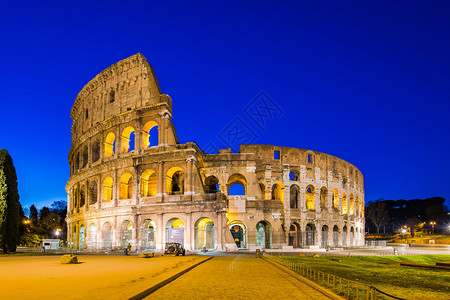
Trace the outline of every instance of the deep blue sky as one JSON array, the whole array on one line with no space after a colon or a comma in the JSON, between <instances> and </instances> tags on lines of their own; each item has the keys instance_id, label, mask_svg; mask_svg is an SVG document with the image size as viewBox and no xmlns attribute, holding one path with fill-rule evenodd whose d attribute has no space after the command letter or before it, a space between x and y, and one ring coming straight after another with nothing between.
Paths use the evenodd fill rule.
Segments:
<instances>
[{"instance_id":1,"label":"deep blue sky","mask_svg":"<svg viewBox=\"0 0 450 300\"><path fill-rule=\"evenodd\" d=\"M311 149L335 155L356 165L363 173L366 184L366 201L380 199L406 199L442 196L449 200L450 141L449 137L450 121L450 1L283 1L243 3L239 1L213 1L178 3L171 1L75 1L10 1L2 3L0 11L0 148L6 148L12 156L18 173L21 202L25 206L50 204L54 200L66 198L64 187L69 177L67 157L70 146L70 109L77 94L90 79L112 64L138 52L143 53L153 67L163 92L169 94L173 100L174 121L180 141L194 140L203 148L212 140L220 146L219 134L236 116L250 126L259 137L253 142ZM254 126L244 113L244 108L261 91L265 91L285 113L275 118L262 130Z\"/></svg>"}]
</instances>

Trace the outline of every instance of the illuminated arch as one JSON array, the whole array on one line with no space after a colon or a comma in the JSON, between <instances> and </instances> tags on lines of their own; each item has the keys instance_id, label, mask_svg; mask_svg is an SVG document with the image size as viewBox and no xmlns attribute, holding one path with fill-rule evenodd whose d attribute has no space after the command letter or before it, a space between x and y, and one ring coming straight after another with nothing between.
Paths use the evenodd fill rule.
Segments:
<instances>
[{"instance_id":1,"label":"illuminated arch","mask_svg":"<svg viewBox=\"0 0 450 300\"><path fill-rule=\"evenodd\" d=\"M210 175L212 176L208 176L205 180L205 189L206 193L215 193L219 192L219 182L218 177Z\"/></svg>"},{"instance_id":2,"label":"illuminated arch","mask_svg":"<svg viewBox=\"0 0 450 300\"><path fill-rule=\"evenodd\" d=\"M184 170L182 168L178 167L172 167L167 171L166 176L166 193L169 195L175 195L184 194L185 174Z\"/></svg>"},{"instance_id":3,"label":"illuminated arch","mask_svg":"<svg viewBox=\"0 0 450 300\"><path fill-rule=\"evenodd\" d=\"M155 171L150 169L147 169L142 173L140 183L140 188L141 196L144 197L156 196L157 190L157 176Z\"/></svg>"},{"instance_id":4,"label":"illuminated arch","mask_svg":"<svg viewBox=\"0 0 450 300\"><path fill-rule=\"evenodd\" d=\"M97 182L96 181L92 181L89 187L89 204L92 205L96 203L97 202L98 192Z\"/></svg>"},{"instance_id":5,"label":"illuminated arch","mask_svg":"<svg viewBox=\"0 0 450 300\"><path fill-rule=\"evenodd\" d=\"M154 121L149 121L144 125L142 135L143 135L142 142L142 149L146 149L153 146L157 146L159 143L159 136L158 128L159 130L158 124Z\"/></svg>"},{"instance_id":6,"label":"illuminated arch","mask_svg":"<svg viewBox=\"0 0 450 300\"><path fill-rule=\"evenodd\" d=\"M121 140L121 153L126 153L134 150L135 149L134 140L135 134L135 130L133 127L129 126L122 131Z\"/></svg>"},{"instance_id":7,"label":"illuminated arch","mask_svg":"<svg viewBox=\"0 0 450 300\"><path fill-rule=\"evenodd\" d=\"M203 217L198 219L195 223L194 230L194 243L195 241L194 249L214 249L214 222L209 218Z\"/></svg>"},{"instance_id":8,"label":"illuminated arch","mask_svg":"<svg viewBox=\"0 0 450 300\"><path fill-rule=\"evenodd\" d=\"M281 200L282 203L284 203L284 187L282 183L280 182L275 182L272 187L272 192L271 196L272 200Z\"/></svg>"},{"instance_id":9,"label":"illuminated arch","mask_svg":"<svg viewBox=\"0 0 450 300\"><path fill-rule=\"evenodd\" d=\"M349 211L349 214L352 215L354 215L354 211L355 207L354 196L352 192L350 195Z\"/></svg>"},{"instance_id":10,"label":"illuminated arch","mask_svg":"<svg viewBox=\"0 0 450 300\"><path fill-rule=\"evenodd\" d=\"M328 189L326 187L322 187L320 193L320 204L321 208L324 208L326 205L326 200L328 196Z\"/></svg>"},{"instance_id":11,"label":"illuminated arch","mask_svg":"<svg viewBox=\"0 0 450 300\"><path fill-rule=\"evenodd\" d=\"M105 158L107 158L112 157L115 153L115 134L111 132L106 136L106 137L104 145L105 152L104 153Z\"/></svg>"},{"instance_id":12,"label":"illuminated arch","mask_svg":"<svg viewBox=\"0 0 450 300\"><path fill-rule=\"evenodd\" d=\"M132 197L133 191L133 181L132 176L130 173L126 172L121 175L119 187L119 198L122 199L129 199Z\"/></svg>"},{"instance_id":13,"label":"illuminated arch","mask_svg":"<svg viewBox=\"0 0 450 300\"><path fill-rule=\"evenodd\" d=\"M240 249L246 248L247 244L247 233L245 224L241 221L239 220L235 220L228 223L228 226L233 238L234 241L239 250Z\"/></svg>"},{"instance_id":14,"label":"illuminated arch","mask_svg":"<svg viewBox=\"0 0 450 300\"><path fill-rule=\"evenodd\" d=\"M313 185L308 185L306 188L306 209L312 210L315 209L315 189Z\"/></svg>"},{"instance_id":15,"label":"illuminated arch","mask_svg":"<svg viewBox=\"0 0 450 300\"><path fill-rule=\"evenodd\" d=\"M106 177L103 182L102 187L102 201L108 202L112 200L113 192L113 181L111 177Z\"/></svg>"},{"instance_id":16,"label":"illuminated arch","mask_svg":"<svg viewBox=\"0 0 450 300\"><path fill-rule=\"evenodd\" d=\"M127 248L128 244L131 244L132 242L132 232L133 228L132 223L128 220L124 220L121 225L120 238L120 243L121 249L123 249Z\"/></svg>"},{"instance_id":17,"label":"illuminated arch","mask_svg":"<svg viewBox=\"0 0 450 300\"><path fill-rule=\"evenodd\" d=\"M333 191L333 207L335 208L339 208L339 193L338 189L334 188Z\"/></svg>"},{"instance_id":18,"label":"illuminated arch","mask_svg":"<svg viewBox=\"0 0 450 300\"><path fill-rule=\"evenodd\" d=\"M348 200L347 195L344 191L342 199L342 214L347 214L348 212Z\"/></svg>"},{"instance_id":19,"label":"illuminated arch","mask_svg":"<svg viewBox=\"0 0 450 300\"><path fill-rule=\"evenodd\" d=\"M236 173L232 175L231 175L228 180L228 195L229 195L233 194L238 195L246 195L247 193L247 182L246 178L242 174ZM231 193L231 194L230 193L231 187L236 184L238 184L244 188L243 193L241 192L237 193L233 193L233 189Z\"/></svg>"}]
</instances>

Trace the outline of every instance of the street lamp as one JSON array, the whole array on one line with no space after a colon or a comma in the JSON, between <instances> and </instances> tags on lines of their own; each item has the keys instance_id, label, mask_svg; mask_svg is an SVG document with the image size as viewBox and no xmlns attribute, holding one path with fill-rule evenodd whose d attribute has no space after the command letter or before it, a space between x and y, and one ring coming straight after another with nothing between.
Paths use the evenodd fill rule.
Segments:
<instances>
[{"instance_id":1,"label":"street lamp","mask_svg":"<svg viewBox=\"0 0 450 300\"><path fill-rule=\"evenodd\" d=\"M56 237L57 238L58 238L60 231L60 229L56 229L55 233Z\"/></svg>"},{"instance_id":2,"label":"street lamp","mask_svg":"<svg viewBox=\"0 0 450 300\"><path fill-rule=\"evenodd\" d=\"M432 225L432 233L434 236L434 227L436 224L437 223L433 221L429 223L431 224L429 225Z\"/></svg>"},{"instance_id":3,"label":"street lamp","mask_svg":"<svg viewBox=\"0 0 450 300\"><path fill-rule=\"evenodd\" d=\"M407 234L407 229L405 228L404 227L401 231L403 237L401 238L404 239L404 236L406 232Z\"/></svg>"}]
</instances>

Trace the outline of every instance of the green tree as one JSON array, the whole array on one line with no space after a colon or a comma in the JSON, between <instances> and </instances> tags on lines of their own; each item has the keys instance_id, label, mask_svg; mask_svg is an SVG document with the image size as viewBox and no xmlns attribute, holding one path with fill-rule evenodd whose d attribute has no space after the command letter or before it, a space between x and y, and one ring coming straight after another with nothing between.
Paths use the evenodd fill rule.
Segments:
<instances>
[{"instance_id":1,"label":"green tree","mask_svg":"<svg viewBox=\"0 0 450 300\"><path fill-rule=\"evenodd\" d=\"M3 253L14 252L16 251L16 247L20 239L20 213L22 209L19 201L19 197L17 185L17 177L13 162L11 157L6 149L2 149L0 152L0 246L3 250Z\"/></svg>"}]
</instances>

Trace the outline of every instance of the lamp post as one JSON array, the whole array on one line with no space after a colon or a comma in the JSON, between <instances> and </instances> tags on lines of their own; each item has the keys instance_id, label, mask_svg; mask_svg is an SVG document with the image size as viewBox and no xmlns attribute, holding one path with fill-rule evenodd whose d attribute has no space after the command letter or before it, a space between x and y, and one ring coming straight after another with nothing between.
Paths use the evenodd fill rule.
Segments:
<instances>
[{"instance_id":1,"label":"lamp post","mask_svg":"<svg viewBox=\"0 0 450 300\"><path fill-rule=\"evenodd\" d=\"M401 231L402 235L402 239L404 239L404 236L406 232L407 234L407 229L405 228L404 227Z\"/></svg>"},{"instance_id":2,"label":"lamp post","mask_svg":"<svg viewBox=\"0 0 450 300\"><path fill-rule=\"evenodd\" d=\"M430 225L432 225L432 233L434 236L434 227L436 223L437 222L432 221L431 223L430 221Z\"/></svg>"}]
</instances>

